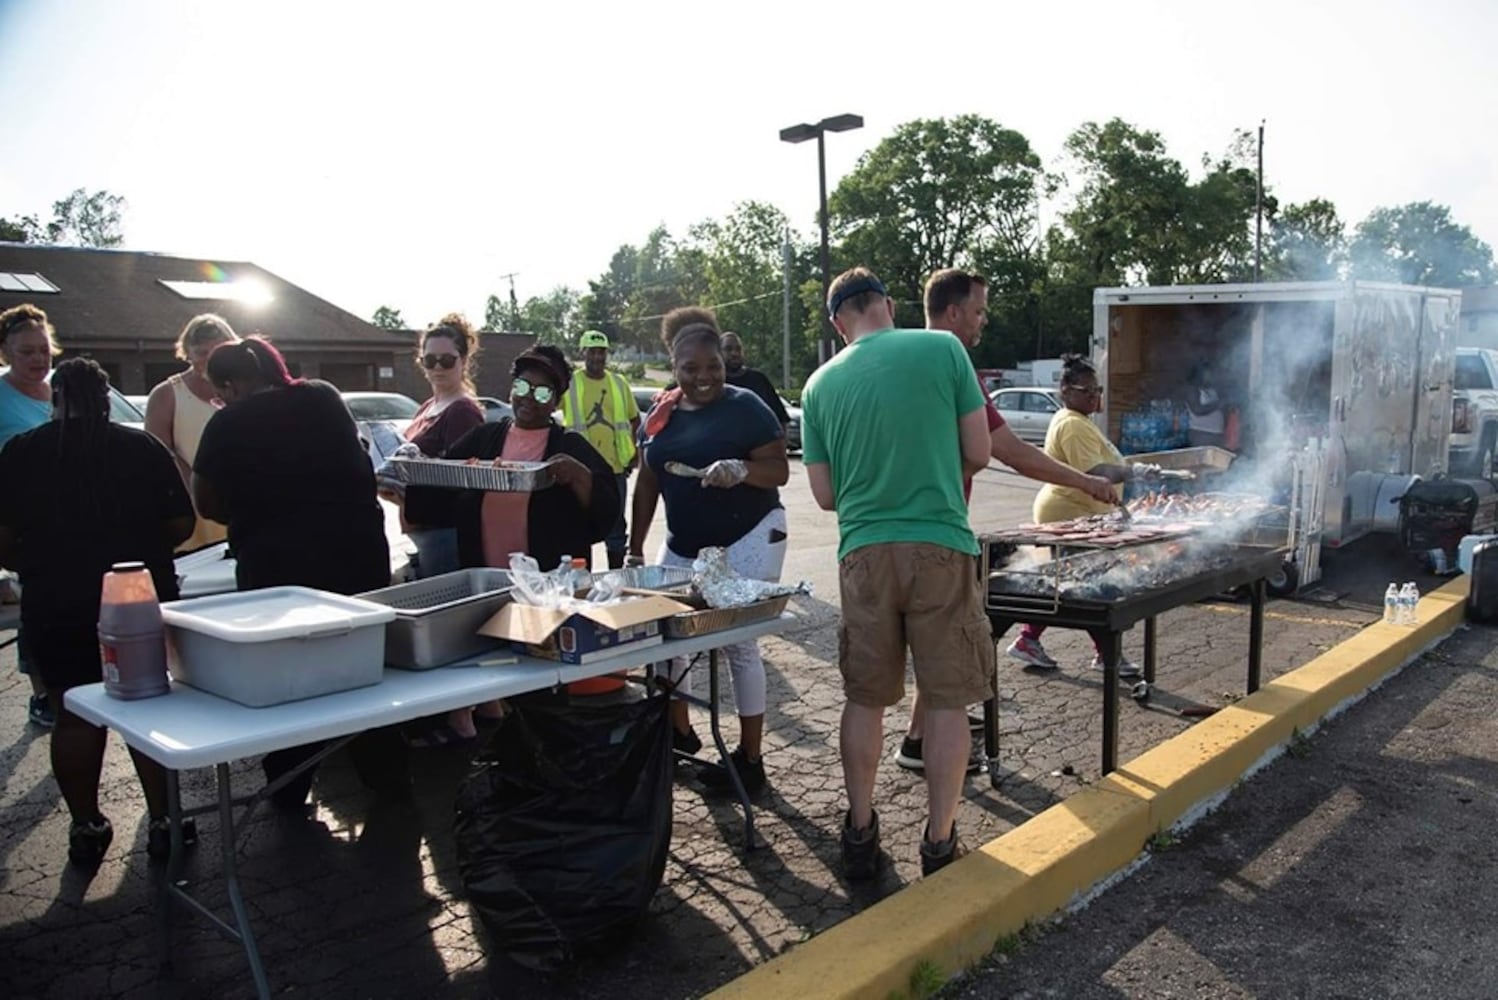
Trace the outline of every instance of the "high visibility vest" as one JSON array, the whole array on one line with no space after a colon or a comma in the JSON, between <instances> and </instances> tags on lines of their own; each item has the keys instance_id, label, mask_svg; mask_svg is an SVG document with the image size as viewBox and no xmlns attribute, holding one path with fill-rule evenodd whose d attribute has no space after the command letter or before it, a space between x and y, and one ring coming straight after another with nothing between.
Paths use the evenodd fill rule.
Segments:
<instances>
[{"instance_id":1,"label":"high visibility vest","mask_svg":"<svg viewBox=\"0 0 1498 1000\"><path fill-rule=\"evenodd\" d=\"M622 377L613 372L605 372L606 386L604 397L605 415L613 432L615 441L615 456L618 468L622 471L634 459L636 449L627 408L626 399L632 399L631 390ZM567 428L585 434L587 430L579 389L579 385L586 376L583 370L577 370L567 392L563 397L563 421Z\"/></svg>"}]
</instances>

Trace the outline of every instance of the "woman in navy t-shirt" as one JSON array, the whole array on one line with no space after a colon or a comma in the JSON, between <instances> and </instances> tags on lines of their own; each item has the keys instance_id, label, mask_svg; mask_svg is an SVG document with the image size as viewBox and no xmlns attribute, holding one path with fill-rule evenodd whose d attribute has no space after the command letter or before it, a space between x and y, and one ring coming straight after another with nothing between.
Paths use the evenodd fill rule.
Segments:
<instances>
[{"instance_id":1,"label":"woman in navy t-shirt","mask_svg":"<svg viewBox=\"0 0 1498 1000\"><path fill-rule=\"evenodd\" d=\"M786 550L786 519L777 488L789 480L783 428L768 407L752 392L727 385L720 333L711 310L677 309L662 320L663 340L671 353L676 387L660 396L645 420L643 458L633 504L629 562L639 565L658 497L666 503L667 536L657 561L667 566L689 566L703 547L726 548L729 566L742 577L778 581ZM725 647L740 721L740 745L733 753L735 768L749 791L756 791L766 783L761 751L766 695L765 670L755 641ZM685 701L672 704L676 747L694 753L702 745L690 726ZM701 772L705 785L727 787L727 773L717 768ZM672 663L672 680L680 683L687 665L679 660ZM679 465L703 471L703 478L667 471Z\"/></svg>"}]
</instances>

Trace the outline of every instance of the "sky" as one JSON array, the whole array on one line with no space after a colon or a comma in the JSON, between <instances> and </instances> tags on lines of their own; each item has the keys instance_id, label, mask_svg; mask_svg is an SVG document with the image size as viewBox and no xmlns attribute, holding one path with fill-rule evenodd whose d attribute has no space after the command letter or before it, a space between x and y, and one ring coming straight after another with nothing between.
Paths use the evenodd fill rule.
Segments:
<instances>
[{"instance_id":1,"label":"sky","mask_svg":"<svg viewBox=\"0 0 1498 1000\"><path fill-rule=\"evenodd\" d=\"M388 304L418 327L455 308L481 319L488 294L508 295L508 273L521 300L564 284L584 288L623 243L639 243L659 223L676 233L752 198L776 204L808 235L815 231L816 146L779 143L781 127L843 113L862 114L865 128L827 137L828 189L898 124L974 112L1023 132L1048 165L1057 166L1064 138L1080 124L1117 117L1162 134L1172 155L1191 167L1226 150L1234 130L1266 123L1265 180L1282 203L1327 196L1351 224L1377 206L1433 199L1498 247L1498 5L1489 0L1265 0L1254 5L1183 2L974 3L941 10L908 3L764 2L741 4L639 0L634 3L396 3L319 0L194 3L142 0L0 0L0 86L10 153L0 165L0 216L49 215L51 203L79 186L125 195L127 248L256 263L363 317Z\"/></svg>"}]
</instances>

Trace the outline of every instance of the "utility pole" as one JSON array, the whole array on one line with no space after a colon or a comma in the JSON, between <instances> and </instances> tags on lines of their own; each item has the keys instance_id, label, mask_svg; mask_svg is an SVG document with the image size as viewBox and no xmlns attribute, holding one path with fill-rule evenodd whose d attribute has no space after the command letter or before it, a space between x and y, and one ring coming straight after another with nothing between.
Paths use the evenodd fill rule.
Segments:
<instances>
[{"instance_id":1,"label":"utility pole","mask_svg":"<svg viewBox=\"0 0 1498 1000\"><path fill-rule=\"evenodd\" d=\"M510 312L510 326L511 332L519 332L520 322L520 317L514 279L518 276L518 272L499 275L501 281L509 280Z\"/></svg>"},{"instance_id":2,"label":"utility pole","mask_svg":"<svg viewBox=\"0 0 1498 1000\"><path fill-rule=\"evenodd\" d=\"M1262 118L1258 131L1256 200L1256 223L1254 269L1254 282L1258 283L1261 279L1263 220L1263 160L1264 126L1265 122Z\"/></svg>"},{"instance_id":3,"label":"utility pole","mask_svg":"<svg viewBox=\"0 0 1498 1000\"><path fill-rule=\"evenodd\" d=\"M782 381L781 385L782 391L790 386L790 354L791 334L790 330L791 274L792 256L789 229L788 225L784 228L782 254L783 276L783 306Z\"/></svg>"}]
</instances>

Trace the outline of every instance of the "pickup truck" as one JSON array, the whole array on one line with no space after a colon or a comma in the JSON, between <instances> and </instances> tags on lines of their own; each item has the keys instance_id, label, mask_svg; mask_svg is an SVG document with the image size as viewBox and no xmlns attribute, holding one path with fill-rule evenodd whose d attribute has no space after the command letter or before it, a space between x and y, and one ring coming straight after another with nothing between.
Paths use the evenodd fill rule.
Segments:
<instances>
[{"instance_id":1,"label":"pickup truck","mask_svg":"<svg viewBox=\"0 0 1498 1000\"><path fill-rule=\"evenodd\" d=\"M1449 444L1449 468L1453 475L1490 479L1495 473L1495 453L1498 449L1498 351L1476 348L1457 348L1455 360L1452 431Z\"/></svg>"}]
</instances>

